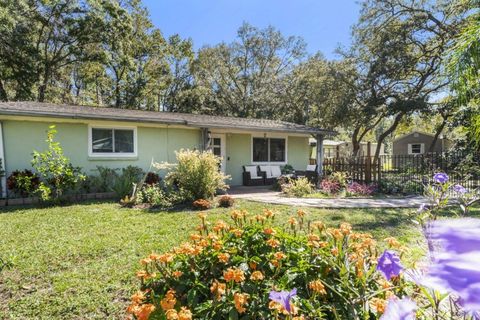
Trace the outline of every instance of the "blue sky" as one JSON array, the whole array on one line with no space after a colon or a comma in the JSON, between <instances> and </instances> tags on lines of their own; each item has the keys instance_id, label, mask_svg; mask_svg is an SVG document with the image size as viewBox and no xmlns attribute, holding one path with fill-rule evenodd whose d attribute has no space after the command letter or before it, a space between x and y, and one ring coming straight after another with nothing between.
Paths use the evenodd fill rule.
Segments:
<instances>
[{"instance_id":1,"label":"blue sky","mask_svg":"<svg viewBox=\"0 0 480 320\"><path fill-rule=\"evenodd\" d=\"M338 44L348 45L350 40L350 26L356 22L359 12L359 6L355 0L143 0L144 5L149 9L151 17L155 25L167 36L177 33L184 38L192 38L196 50L206 44L216 44L223 41L230 42L235 38L238 27L245 21L257 27L275 26L285 35L294 35L303 37L308 44L307 51L312 54L321 51L327 58L334 58L334 51Z\"/></svg>"}]
</instances>

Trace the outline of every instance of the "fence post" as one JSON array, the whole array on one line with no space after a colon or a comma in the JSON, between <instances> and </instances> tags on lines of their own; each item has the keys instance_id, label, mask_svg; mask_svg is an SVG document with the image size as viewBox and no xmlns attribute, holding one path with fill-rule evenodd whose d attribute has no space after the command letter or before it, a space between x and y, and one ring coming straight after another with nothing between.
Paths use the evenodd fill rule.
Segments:
<instances>
[{"instance_id":1,"label":"fence post","mask_svg":"<svg viewBox=\"0 0 480 320\"><path fill-rule=\"evenodd\" d=\"M367 144L367 155L365 159L365 182L367 183L371 183L372 179L371 162L371 144L369 141Z\"/></svg>"}]
</instances>

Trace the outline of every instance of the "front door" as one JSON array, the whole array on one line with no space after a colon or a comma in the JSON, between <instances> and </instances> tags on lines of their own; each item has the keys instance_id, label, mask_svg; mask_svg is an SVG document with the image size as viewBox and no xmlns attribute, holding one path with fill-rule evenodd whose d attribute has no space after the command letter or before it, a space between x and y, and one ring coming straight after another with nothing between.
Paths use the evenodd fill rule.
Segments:
<instances>
[{"instance_id":1,"label":"front door","mask_svg":"<svg viewBox=\"0 0 480 320\"><path fill-rule=\"evenodd\" d=\"M221 171L225 173L226 164L225 149L225 134L212 134L211 139L211 149L214 155L218 156L222 158L220 169Z\"/></svg>"}]
</instances>

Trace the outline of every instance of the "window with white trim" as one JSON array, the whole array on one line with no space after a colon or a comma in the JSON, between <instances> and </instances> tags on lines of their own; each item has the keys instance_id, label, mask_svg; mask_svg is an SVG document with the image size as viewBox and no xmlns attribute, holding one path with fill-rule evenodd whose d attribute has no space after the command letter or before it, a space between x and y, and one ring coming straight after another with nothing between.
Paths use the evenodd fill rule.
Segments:
<instances>
[{"instance_id":1,"label":"window with white trim","mask_svg":"<svg viewBox=\"0 0 480 320\"><path fill-rule=\"evenodd\" d=\"M116 128L90 127L89 155L94 156L135 156L136 152L136 128Z\"/></svg>"},{"instance_id":2,"label":"window with white trim","mask_svg":"<svg viewBox=\"0 0 480 320\"><path fill-rule=\"evenodd\" d=\"M252 162L286 162L286 138L258 138L254 137L252 140Z\"/></svg>"},{"instance_id":3,"label":"window with white trim","mask_svg":"<svg viewBox=\"0 0 480 320\"><path fill-rule=\"evenodd\" d=\"M424 144L422 143L417 143L415 144L409 144L408 146L409 150L409 154L423 154L424 152Z\"/></svg>"}]
</instances>

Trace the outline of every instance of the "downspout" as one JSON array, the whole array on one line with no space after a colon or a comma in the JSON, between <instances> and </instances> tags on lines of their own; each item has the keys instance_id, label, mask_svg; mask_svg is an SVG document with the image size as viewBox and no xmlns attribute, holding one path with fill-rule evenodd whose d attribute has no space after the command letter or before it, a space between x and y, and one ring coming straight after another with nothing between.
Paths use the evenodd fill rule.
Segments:
<instances>
[{"instance_id":1,"label":"downspout","mask_svg":"<svg viewBox=\"0 0 480 320\"><path fill-rule=\"evenodd\" d=\"M4 144L3 135L4 137L3 130L3 122L0 121L0 158L2 161L2 169L4 170L4 174L1 178L1 194L3 198L6 198L7 194L6 185L6 172L7 174L6 165L4 148Z\"/></svg>"}]
</instances>

